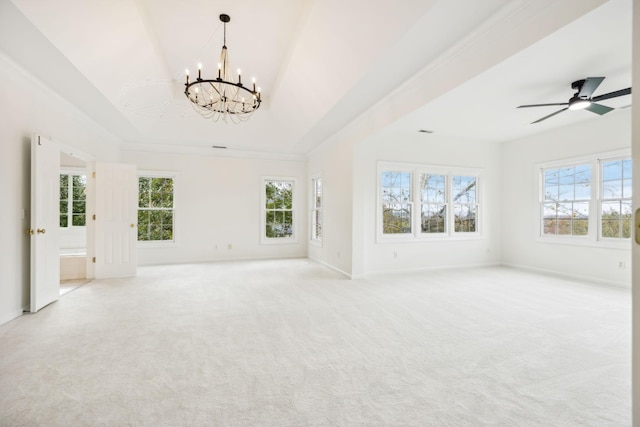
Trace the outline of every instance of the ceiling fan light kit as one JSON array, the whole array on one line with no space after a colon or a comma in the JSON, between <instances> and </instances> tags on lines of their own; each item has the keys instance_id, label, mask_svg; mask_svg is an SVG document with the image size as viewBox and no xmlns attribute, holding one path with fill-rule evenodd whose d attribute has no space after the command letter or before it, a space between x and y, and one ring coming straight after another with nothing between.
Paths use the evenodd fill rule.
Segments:
<instances>
[{"instance_id":1,"label":"ceiling fan light kit","mask_svg":"<svg viewBox=\"0 0 640 427\"><path fill-rule=\"evenodd\" d=\"M261 87L256 87L255 78L253 78L251 87L246 86L242 83L241 70L237 69L237 80L234 79L231 70L226 42L226 24L231 21L229 15L222 14L218 17L223 24L224 34L223 44L218 65L217 77L209 79L202 79L202 64L198 64L198 74L196 80L190 81L188 69L186 71L185 94L193 107L203 118L219 121L237 123L249 119L254 112L258 109L261 103Z\"/></svg>"},{"instance_id":2,"label":"ceiling fan light kit","mask_svg":"<svg viewBox=\"0 0 640 427\"><path fill-rule=\"evenodd\" d=\"M542 107L545 106L563 106L565 107L542 118L532 122L532 124L539 123L564 111L568 110L587 110L596 114L603 115L615 109L596 102L600 101L631 94L631 88L623 89L594 97L591 96L606 77L590 77L583 80L579 80L575 81L571 84L571 88L578 91L565 103L535 104L518 106L517 108Z\"/></svg>"}]
</instances>

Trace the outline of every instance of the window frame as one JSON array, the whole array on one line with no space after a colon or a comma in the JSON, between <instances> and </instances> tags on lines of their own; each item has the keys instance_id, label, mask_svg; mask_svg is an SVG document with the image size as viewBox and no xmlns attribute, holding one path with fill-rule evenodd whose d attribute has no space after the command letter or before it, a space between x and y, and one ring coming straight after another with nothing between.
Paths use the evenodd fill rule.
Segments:
<instances>
[{"instance_id":1,"label":"window frame","mask_svg":"<svg viewBox=\"0 0 640 427\"><path fill-rule=\"evenodd\" d=\"M413 172L414 168L402 164L382 163L390 167L381 167L381 164L378 165L377 180L377 201L376 205L377 217L377 230L378 240L395 241L409 241L415 238L416 227L415 208L415 177ZM382 172L387 172L410 173L410 191L409 200L401 203L410 206L411 210L411 221L410 219L411 231L408 233L384 233L384 222L383 205L385 202L382 197Z\"/></svg>"},{"instance_id":2,"label":"window frame","mask_svg":"<svg viewBox=\"0 0 640 427\"><path fill-rule=\"evenodd\" d=\"M484 238L483 231L484 216L483 212L484 184L484 172L482 168L393 162L379 161L377 165L376 192L376 243L401 242L413 242L473 240ZM383 232L382 193L382 175L384 171L405 172L410 173L411 187L411 195L410 200L412 229L411 233L397 234L388 234ZM446 214L445 221L445 233L428 233L422 232L421 222L422 218L422 195L420 185L421 178L423 174L438 175L444 175L446 192L445 199ZM453 176L474 176L476 180L476 230L472 232L455 231L455 221L452 196L453 182Z\"/></svg>"},{"instance_id":3,"label":"window frame","mask_svg":"<svg viewBox=\"0 0 640 427\"><path fill-rule=\"evenodd\" d=\"M298 242L298 226L299 228L297 217L297 197L298 180L296 177L286 176L263 176L261 179L261 185L260 189L261 195L260 199L261 203L260 210L261 210L260 235L260 243L264 245L279 244L293 244ZM266 206L266 184L271 181L283 181L292 183L292 199L291 206L293 231L291 237L266 237L266 215L267 211Z\"/></svg>"},{"instance_id":4,"label":"window frame","mask_svg":"<svg viewBox=\"0 0 640 427\"><path fill-rule=\"evenodd\" d=\"M631 159L631 149L620 149L587 155L539 163L535 165L535 181L536 186L535 197L535 237L537 242L543 243L601 247L619 249L630 249L630 238L602 238L601 210L603 177L602 166L605 161L620 159ZM588 228L588 234L583 236L565 235L544 235L544 215L543 211L544 195L544 170L574 166L587 163L590 165L591 173Z\"/></svg>"},{"instance_id":5,"label":"window frame","mask_svg":"<svg viewBox=\"0 0 640 427\"><path fill-rule=\"evenodd\" d=\"M597 205L598 213L598 240L603 241L617 242L630 240L633 235L634 220L633 215L633 180L631 176L631 182L632 186L631 191L632 194L628 197L612 198L605 198L604 189L605 184L604 175L604 162L623 160L621 161L630 160L631 162L631 169L633 174L633 160L630 154L603 158L599 159L598 164L600 176L599 185L599 196ZM620 201L621 203L628 202L631 206L630 231L630 237L607 237L603 236L603 228L602 224L603 220L603 215L602 208L603 202L609 202L611 201ZM624 184L625 176L623 175L621 179L622 183L622 190L624 194Z\"/></svg>"},{"instance_id":6,"label":"window frame","mask_svg":"<svg viewBox=\"0 0 640 427\"><path fill-rule=\"evenodd\" d=\"M324 197L324 182L321 174L318 173L311 176L310 207L310 220L309 224L310 244L317 246L322 247L324 228L324 206L325 202ZM320 221L320 229L321 231L319 236L315 233L316 227L316 213L319 213ZM319 197L321 201L319 208L317 205L318 194L317 193L317 182L320 182L320 192Z\"/></svg>"},{"instance_id":7,"label":"window frame","mask_svg":"<svg viewBox=\"0 0 640 427\"><path fill-rule=\"evenodd\" d=\"M173 232L173 240L137 240L138 246L142 248L167 247L178 246L179 242L178 217L179 216L178 209L178 198L179 190L178 192L179 175L177 172L169 171L160 171L138 170L137 175L138 182L137 184L139 188L139 178L169 178L173 179ZM136 206L136 228L138 227L137 220L137 216L140 209L139 205ZM139 194L138 196L137 203L139 203Z\"/></svg>"},{"instance_id":8,"label":"window frame","mask_svg":"<svg viewBox=\"0 0 640 427\"><path fill-rule=\"evenodd\" d=\"M68 209L67 216L67 226L63 227L59 225L60 230L86 229L89 218L88 218L86 193L88 190L89 183L87 171L83 168L79 168L61 167L58 176L65 175L69 176L68 183L68 194L67 205ZM85 225L73 225L73 202L74 200L72 196L73 195L72 186L73 176L83 176L85 179Z\"/></svg>"},{"instance_id":9,"label":"window frame","mask_svg":"<svg viewBox=\"0 0 640 427\"><path fill-rule=\"evenodd\" d=\"M554 165L540 168L540 209L541 220L539 221L540 227L540 235L546 238L557 238L562 239L566 238L587 239L594 226L592 219L595 206L593 202L593 190L594 176L596 180L598 176L594 171L594 166L593 162L582 160L567 164ZM544 232L545 228L544 221L545 217L544 213L545 205L550 203L545 199L546 187L545 185L546 181L545 177L547 171L556 170L560 171L563 169L573 168L574 169L585 165L589 166L590 178L589 183L590 191L590 195L588 199L584 199L576 198L576 186L581 182L576 182L574 173L574 179L571 184L573 188L573 197L570 199L555 200L556 205L565 204L571 204L572 222L571 226L572 234L547 234ZM576 204L586 204L588 207L587 234L573 234L574 208ZM559 175L558 180L558 192L562 184L560 182L561 177ZM556 231L558 226L556 223Z\"/></svg>"}]
</instances>

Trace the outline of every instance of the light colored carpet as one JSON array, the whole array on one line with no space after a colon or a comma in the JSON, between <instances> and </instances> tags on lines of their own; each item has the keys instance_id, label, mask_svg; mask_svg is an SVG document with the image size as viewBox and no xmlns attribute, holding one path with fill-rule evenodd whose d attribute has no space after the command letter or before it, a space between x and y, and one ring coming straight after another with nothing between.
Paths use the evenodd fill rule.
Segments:
<instances>
[{"instance_id":1,"label":"light colored carpet","mask_svg":"<svg viewBox=\"0 0 640 427\"><path fill-rule=\"evenodd\" d=\"M137 278L92 281L36 314L23 316L0 327L0 426L622 426L630 425L630 290L552 278L505 268L490 268L405 274L352 282L308 260L275 260L149 267L140 268Z\"/></svg>"},{"instance_id":2,"label":"light colored carpet","mask_svg":"<svg viewBox=\"0 0 640 427\"><path fill-rule=\"evenodd\" d=\"M60 296L63 296L70 292L74 291L79 287L91 281L87 279L71 279L67 280L60 281Z\"/></svg>"}]
</instances>

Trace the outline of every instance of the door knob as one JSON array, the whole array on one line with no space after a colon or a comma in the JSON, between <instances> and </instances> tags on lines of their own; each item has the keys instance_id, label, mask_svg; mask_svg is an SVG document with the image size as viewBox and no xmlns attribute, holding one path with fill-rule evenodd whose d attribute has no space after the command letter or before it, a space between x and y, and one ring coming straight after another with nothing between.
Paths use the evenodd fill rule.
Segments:
<instances>
[{"instance_id":1,"label":"door knob","mask_svg":"<svg viewBox=\"0 0 640 427\"><path fill-rule=\"evenodd\" d=\"M38 234L44 234L46 233L46 229L42 228L42 229L39 228L36 230Z\"/></svg>"},{"instance_id":2,"label":"door knob","mask_svg":"<svg viewBox=\"0 0 640 427\"><path fill-rule=\"evenodd\" d=\"M136 226L136 225L132 223L131 225L130 223L130 227L132 228L135 228Z\"/></svg>"}]
</instances>

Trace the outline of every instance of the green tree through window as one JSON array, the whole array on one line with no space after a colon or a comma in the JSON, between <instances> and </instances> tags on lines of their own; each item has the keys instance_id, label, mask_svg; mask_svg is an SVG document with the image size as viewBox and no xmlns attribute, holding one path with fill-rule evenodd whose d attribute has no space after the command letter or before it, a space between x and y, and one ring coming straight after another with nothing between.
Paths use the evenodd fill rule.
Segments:
<instances>
[{"instance_id":1,"label":"green tree through window","mask_svg":"<svg viewBox=\"0 0 640 427\"><path fill-rule=\"evenodd\" d=\"M265 223L264 236L269 239L286 238L292 238L294 235L294 219L293 200L294 182L287 180L265 180L264 184L265 198Z\"/></svg>"},{"instance_id":2,"label":"green tree through window","mask_svg":"<svg viewBox=\"0 0 640 427\"><path fill-rule=\"evenodd\" d=\"M138 206L138 241L174 241L174 178L170 177L147 177L139 177Z\"/></svg>"},{"instance_id":3,"label":"green tree through window","mask_svg":"<svg viewBox=\"0 0 640 427\"><path fill-rule=\"evenodd\" d=\"M86 175L67 173L65 174L60 174L60 199L59 203L60 211L60 227L66 228L71 227L82 227L86 226Z\"/></svg>"}]
</instances>

